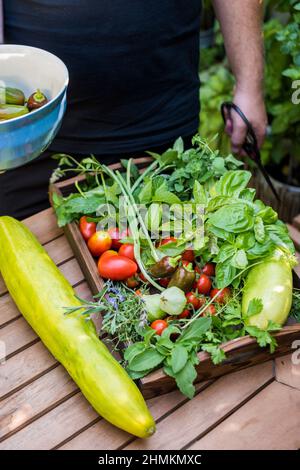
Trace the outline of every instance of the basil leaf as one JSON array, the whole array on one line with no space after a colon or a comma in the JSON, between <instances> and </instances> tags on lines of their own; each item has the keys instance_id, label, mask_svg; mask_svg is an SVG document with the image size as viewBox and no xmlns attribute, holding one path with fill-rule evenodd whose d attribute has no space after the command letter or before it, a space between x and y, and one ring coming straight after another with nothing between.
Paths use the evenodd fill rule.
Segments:
<instances>
[{"instance_id":1,"label":"basil leaf","mask_svg":"<svg viewBox=\"0 0 300 470\"><path fill-rule=\"evenodd\" d=\"M225 173L221 178L217 184L217 190L220 195L229 196L238 196L242 190L246 188L251 178L251 173L247 171L243 170L230 170Z\"/></svg>"},{"instance_id":2,"label":"basil leaf","mask_svg":"<svg viewBox=\"0 0 300 470\"><path fill-rule=\"evenodd\" d=\"M201 204L206 205L207 203L207 198L205 190L203 186L196 180L194 183L193 191L193 195L194 201L196 204Z\"/></svg>"},{"instance_id":3,"label":"basil leaf","mask_svg":"<svg viewBox=\"0 0 300 470\"><path fill-rule=\"evenodd\" d=\"M247 267L248 263L247 255L246 254L245 250L241 249L236 252L231 261L231 265L236 268L239 269L244 269Z\"/></svg>"},{"instance_id":4,"label":"basil leaf","mask_svg":"<svg viewBox=\"0 0 300 470\"><path fill-rule=\"evenodd\" d=\"M147 228L151 233L153 238L155 235L158 231L161 223L162 213L162 208L161 204L156 203L152 203L149 207L145 217L145 224ZM158 234L157 237L155 238L158 238Z\"/></svg>"},{"instance_id":5,"label":"basil leaf","mask_svg":"<svg viewBox=\"0 0 300 470\"><path fill-rule=\"evenodd\" d=\"M295 254L295 247L289 235L289 233L287 227L283 222L278 220L275 224L271 225L267 225L265 226L266 230L268 233L270 238L276 246L281 246L288 249L291 253Z\"/></svg>"},{"instance_id":6,"label":"basil leaf","mask_svg":"<svg viewBox=\"0 0 300 470\"><path fill-rule=\"evenodd\" d=\"M261 217L257 216L255 219L254 226L254 231L255 237L258 242L263 243L265 239L266 233L265 234L265 229L263 221Z\"/></svg>"},{"instance_id":7,"label":"basil leaf","mask_svg":"<svg viewBox=\"0 0 300 470\"><path fill-rule=\"evenodd\" d=\"M209 216L209 222L216 227L223 230L234 233L244 232L249 230L253 228L254 221L253 216L253 210L246 204L241 203L237 204L233 204L229 206L225 206L220 208L216 212Z\"/></svg>"},{"instance_id":8,"label":"basil leaf","mask_svg":"<svg viewBox=\"0 0 300 470\"><path fill-rule=\"evenodd\" d=\"M218 263L216 269L216 280L217 288L222 288L226 287L231 284L233 280L237 273L237 272L236 268L231 265L231 260L228 260L224 263Z\"/></svg>"},{"instance_id":9,"label":"basil leaf","mask_svg":"<svg viewBox=\"0 0 300 470\"><path fill-rule=\"evenodd\" d=\"M165 181L155 192L153 198L152 196L152 201L155 202L161 202L167 204L180 204L182 203L180 199L174 194L167 189L167 184Z\"/></svg>"},{"instance_id":10,"label":"basil leaf","mask_svg":"<svg viewBox=\"0 0 300 470\"><path fill-rule=\"evenodd\" d=\"M243 233L237 235L235 242L235 244L236 248L240 249L244 249L246 251L254 246L256 241L255 238L255 237L252 231L247 232Z\"/></svg>"},{"instance_id":11,"label":"basil leaf","mask_svg":"<svg viewBox=\"0 0 300 470\"><path fill-rule=\"evenodd\" d=\"M214 260L218 263L222 263L231 258L235 255L236 251L236 249L233 245L225 243L221 246L221 247L217 256Z\"/></svg>"},{"instance_id":12,"label":"basil leaf","mask_svg":"<svg viewBox=\"0 0 300 470\"><path fill-rule=\"evenodd\" d=\"M141 204L146 204L150 202L152 198L152 179L150 179L147 183L143 185L142 189L139 194L138 197Z\"/></svg>"}]
</instances>

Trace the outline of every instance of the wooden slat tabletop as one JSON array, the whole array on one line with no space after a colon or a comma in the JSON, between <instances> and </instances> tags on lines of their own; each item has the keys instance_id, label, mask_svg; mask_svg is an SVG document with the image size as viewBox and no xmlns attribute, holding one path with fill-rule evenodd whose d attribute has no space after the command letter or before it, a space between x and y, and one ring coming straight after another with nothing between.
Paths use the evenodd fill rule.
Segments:
<instances>
[{"instance_id":1,"label":"wooden slat tabletop","mask_svg":"<svg viewBox=\"0 0 300 470\"><path fill-rule=\"evenodd\" d=\"M216 380L198 384L195 398L189 401L177 391L147 401L157 424L157 433L148 440L137 439L117 429L98 416L88 403L64 369L47 350L20 314L10 297L0 276L0 341L5 341L7 353L6 361L0 365L0 449L95 449L99 450L124 449L294 449L300 448L300 353L295 352L294 361L288 356L228 375ZM25 220L26 225L33 231L81 297L90 298L91 294L80 268L61 230L57 225L51 208ZM293 236L299 235L293 227Z\"/></svg>"}]
</instances>

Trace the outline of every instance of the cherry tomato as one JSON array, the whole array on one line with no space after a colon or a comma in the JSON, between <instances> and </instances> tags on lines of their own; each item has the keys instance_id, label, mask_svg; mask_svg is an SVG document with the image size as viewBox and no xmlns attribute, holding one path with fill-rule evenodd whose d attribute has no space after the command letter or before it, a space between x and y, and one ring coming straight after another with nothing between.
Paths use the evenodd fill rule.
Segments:
<instances>
[{"instance_id":1,"label":"cherry tomato","mask_svg":"<svg viewBox=\"0 0 300 470\"><path fill-rule=\"evenodd\" d=\"M131 277L126 280L126 284L130 289L134 289L135 288L139 285L139 281L137 277L135 276L133 276Z\"/></svg>"},{"instance_id":2,"label":"cherry tomato","mask_svg":"<svg viewBox=\"0 0 300 470\"><path fill-rule=\"evenodd\" d=\"M120 233L119 228L115 227L116 228L110 228L108 231L109 234L112 240L112 248L116 249L114 250L119 250L119 249L122 245L123 244L119 241L130 236L130 233L128 229L125 230Z\"/></svg>"},{"instance_id":3,"label":"cherry tomato","mask_svg":"<svg viewBox=\"0 0 300 470\"><path fill-rule=\"evenodd\" d=\"M159 244L161 246L163 246L170 243L174 243L177 242L177 239L173 237L168 237L162 240L161 241Z\"/></svg>"},{"instance_id":4,"label":"cherry tomato","mask_svg":"<svg viewBox=\"0 0 300 470\"><path fill-rule=\"evenodd\" d=\"M112 242L112 241L108 232L103 231L99 231L94 233L88 241L88 247L93 256L99 256L103 253L111 248Z\"/></svg>"},{"instance_id":5,"label":"cherry tomato","mask_svg":"<svg viewBox=\"0 0 300 470\"><path fill-rule=\"evenodd\" d=\"M182 256L182 260L188 261L190 262L194 262L195 258L194 251L192 250L185 250L187 251L183 252Z\"/></svg>"},{"instance_id":6,"label":"cherry tomato","mask_svg":"<svg viewBox=\"0 0 300 470\"><path fill-rule=\"evenodd\" d=\"M215 264L213 263L207 263L203 266L202 271L202 273L208 276L214 276L215 274Z\"/></svg>"},{"instance_id":7,"label":"cherry tomato","mask_svg":"<svg viewBox=\"0 0 300 470\"><path fill-rule=\"evenodd\" d=\"M135 293L137 296L142 296L142 294L141 290L136 290Z\"/></svg>"},{"instance_id":8,"label":"cherry tomato","mask_svg":"<svg viewBox=\"0 0 300 470\"><path fill-rule=\"evenodd\" d=\"M79 224L79 228L82 235L85 240L88 241L88 240L96 231L96 223L94 222L88 222L86 216L82 216L80 219Z\"/></svg>"},{"instance_id":9,"label":"cherry tomato","mask_svg":"<svg viewBox=\"0 0 300 470\"><path fill-rule=\"evenodd\" d=\"M201 274L197 282L197 286L198 292L205 295L209 294L210 291L212 286L212 283L210 279L207 275L203 274Z\"/></svg>"},{"instance_id":10,"label":"cherry tomato","mask_svg":"<svg viewBox=\"0 0 300 470\"><path fill-rule=\"evenodd\" d=\"M120 254L118 255L124 256L136 262L134 255L134 244L122 244L118 252Z\"/></svg>"},{"instance_id":11,"label":"cherry tomato","mask_svg":"<svg viewBox=\"0 0 300 470\"><path fill-rule=\"evenodd\" d=\"M230 289L227 287L226 287L222 289L212 289L210 293L210 297L213 298L216 296L218 296L213 301L219 304L225 304L229 297L230 297L231 293Z\"/></svg>"},{"instance_id":12,"label":"cherry tomato","mask_svg":"<svg viewBox=\"0 0 300 470\"><path fill-rule=\"evenodd\" d=\"M195 267L195 272L200 275L202 274L201 269L198 265Z\"/></svg>"},{"instance_id":13,"label":"cherry tomato","mask_svg":"<svg viewBox=\"0 0 300 470\"><path fill-rule=\"evenodd\" d=\"M191 314L190 310L186 309L178 316L178 318L183 319L189 318L190 316L190 312Z\"/></svg>"},{"instance_id":14,"label":"cherry tomato","mask_svg":"<svg viewBox=\"0 0 300 470\"><path fill-rule=\"evenodd\" d=\"M137 271L137 264L133 261L123 256L118 255L114 256L104 257L103 260L101 256L98 263L98 269L100 276L106 279L110 279L116 281L123 281L135 275Z\"/></svg>"},{"instance_id":15,"label":"cherry tomato","mask_svg":"<svg viewBox=\"0 0 300 470\"><path fill-rule=\"evenodd\" d=\"M155 330L157 335L159 335L160 336L164 330L168 327L168 325L167 321L163 320L159 319L161 320L156 320L150 324L151 328Z\"/></svg>"},{"instance_id":16,"label":"cherry tomato","mask_svg":"<svg viewBox=\"0 0 300 470\"><path fill-rule=\"evenodd\" d=\"M192 292L190 292L186 294L187 303L193 306L196 311L198 309L200 305L200 301L198 296L194 293Z\"/></svg>"},{"instance_id":17,"label":"cherry tomato","mask_svg":"<svg viewBox=\"0 0 300 470\"><path fill-rule=\"evenodd\" d=\"M199 301L199 308L203 307L206 303L207 300L205 296L200 296L198 297Z\"/></svg>"},{"instance_id":18,"label":"cherry tomato","mask_svg":"<svg viewBox=\"0 0 300 470\"><path fill-rule=\"evenodd\" d=\"M162 278L158 280L159 284L163 287L167 288L170 281L170 279L168 278Z\"/></svg>"},{"instance_id":19,"label":"cherry tomato","mask_svg":"<svg viewBox=\"0 0 300 470\"><path fill-rule=\"evenodd\" d=\"M217 312L215 306L212 304L210 305L205 309L204 314L204 316L206 312L207 313L211 315L215 315Z\"/></svg>"},{"instance_id":20,"label":"cherry tomato","mask_svg":"<svg viewBox=\"0 0 300 470\"><path fill-rule=\"evenodd\" d=\"M140 280L144 283L148 283L148 281L142 272L139 272L138 275Z\"/></svg>"}]
</instances>

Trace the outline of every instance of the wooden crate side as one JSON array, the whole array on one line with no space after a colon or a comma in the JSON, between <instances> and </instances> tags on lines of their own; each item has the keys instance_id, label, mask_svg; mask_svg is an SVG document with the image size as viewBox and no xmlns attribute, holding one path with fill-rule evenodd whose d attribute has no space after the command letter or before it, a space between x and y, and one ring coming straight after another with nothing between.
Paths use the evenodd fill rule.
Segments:
<instances>
[{"instance_id":1,"label":"wooden crate side","mask_svg":"<svg viewBox=\"0 0 300 470\"><path fill-rule=\"evenodd\" d=\"M281 331L274 335L278 344L276 351L271 355L268 348L261 348L253 338L246 336L226 343L221 346L226 355L226 359L222 364L218 365L213 364L208 353L204 352L197 353L200 361L199 365L196 367L198 376L196 381L198 382L215 378L261 363L266 362L272 359L283 356L293 351L292 346L293 341L300 338L300 324L284 327ZM165 375L162 369L158 369L140 380L140 386L144 396L148 398L159 394L163 394L171 391L176 388L175 381L170 377Z\"/></svg>"}]
</instances>

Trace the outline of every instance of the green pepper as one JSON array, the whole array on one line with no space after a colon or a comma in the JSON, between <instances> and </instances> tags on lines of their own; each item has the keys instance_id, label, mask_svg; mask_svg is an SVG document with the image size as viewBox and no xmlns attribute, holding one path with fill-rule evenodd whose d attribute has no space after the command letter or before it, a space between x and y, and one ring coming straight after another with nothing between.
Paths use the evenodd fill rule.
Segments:
<instances>
[{"instance_id":1,"label":"green pepper","mask_svg":"<svg viewBox=\"0 0 300 470\"><path fill-rule=\"evenodd\" d=\"M177 268L170 281L168 287L177 287L182 290L186 293L190 291L191 290L196 278L196 275L193 269L191 264L187 266L181 266Z\"/></svg>"},{"instance_id":2,"label":"green pepper","mask_svg":"<svg viewBox=\"0 0 300 470\"><path fill-rule=\"evenodd\" d=\"M7 120L15 118L29 113L29 109L25 106L21 106L9 104L0 104L0 120Z\"/></svg>"},{"instance_id":3,"label":"green pepper","mask_svg":"<svg viewBox=\"0 0 300 470\"><path fill-rule=\"evenodd\" d=\"M160 278L171 277L175 271L178 265L179 260L181 259L181 254L180 256L174 257L166 256L156 263L149 268L149 273L155 278Z\"/></svg>"},{"instance_id":4,"label":"green pepper","mask_svg":"<svg viewBox=\"0 0 300 470\"><path fill-rule=\"evenodd\" d=\"M0 87L0 100L1 104L7 104L18 105L23 106L25 102L25 96L22 90L16 88L6 87Z\"/></svg>"}]
</instances>

